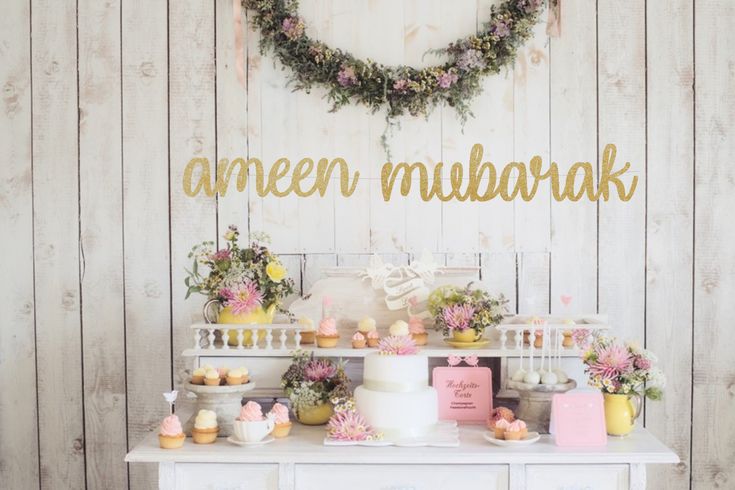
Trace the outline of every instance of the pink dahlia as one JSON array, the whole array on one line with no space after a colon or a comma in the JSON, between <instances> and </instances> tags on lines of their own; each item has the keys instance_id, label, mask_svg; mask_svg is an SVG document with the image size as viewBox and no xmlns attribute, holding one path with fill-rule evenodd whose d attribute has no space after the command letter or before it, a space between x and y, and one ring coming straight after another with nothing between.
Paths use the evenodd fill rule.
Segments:
<instances>
[{"instance_id":1,"label":"pink dahlia","mask_svg":"<svg viewBox=\"0 0 735 490\"><path fill-rule=\"evenodd\" d=\"M597 360L589 364L589 370L592 376L600 376L603 380L606 379L612 380L617 377L630 371L632 367L632 359L626 347L616 344L612 344L607 346L598 346L595 350Z\"/></svg>"},{"instance_id":2,"label":"pink dahlia","mask_svg":"<svg viewBox=\"0 0 735 490\"><path fill-rule=\"evenodd\" d=\"M228 288L224 288L220 291L220 295L225 299L224 306L230 307L235 315L243 314L247 314L251 312L262 304L262 294L254 283L250 282L245 282L236 287Z\"/></svg>"},{"instance_id":3,"label":"pink dahlia","mask_svg":"<svg viewBox=\"0 0 735 490\"><path fill-rule=\"evenodd\" d=\"M370 440L376 437L376 434L361 414L354 410L348 410L336 413L329 421L327 427L329 438L338 441L361 441Z\"/></svg>"},{"instance_id":4,"label":"pink dahlia","mask_svg":"<svg viewBox=\"0 0 735 490\"><path fill-rule=\"evenodd\" d=\"M634 359L634 365L636 369L645 370L649 370L652 366L652 362L648 359L642 356L636 356Z\"/></svg>"},{"instance_id":5,"label":"pink dahlia","mask_svg":"<svg viewBox=\"0 0 735 490\"><path fill-rule=\"evenodd\" d=\"M304 374L307 381L317 382L326 380L333 377L336 373L337 369L335 365L328 360L318 359L314 359L307 362L304 367Z\"/></svg>"},{"instance_id":6,"label":"pink dahlia","mask_svg":"<svg viewBox=\"0 0 735 490\"><path fill-rule=\"evenodd\" d=\"M389 355L413 355L417 353L418 349L414 341L411 336L391 336L381 339L378 346L378 350L380 354Z\"/></svg>"},{"instance_id":7,"label":"pink dahlia","mask_svg":"<svg viewBox=\"0 0 735 490\"><path fill-rule=\"evenodd\" d=\"M449 329L462 331L468 328L475 312L475 308L467 304L461 304L457 305L452 305L444 307L442 311L442 316L446 324Z\"/></svg>"},{"instance_id":8,"label":"pink dahlia","mask_svg":"<svg viewBox=\"0 0 735 490\"><path fill-rule=\"evenodd\" d=\"M222 261L229 260L230 258L230 250L228 249L221 249L211 255L211 260L216 261Z\"/></svg>"}]
</instances>

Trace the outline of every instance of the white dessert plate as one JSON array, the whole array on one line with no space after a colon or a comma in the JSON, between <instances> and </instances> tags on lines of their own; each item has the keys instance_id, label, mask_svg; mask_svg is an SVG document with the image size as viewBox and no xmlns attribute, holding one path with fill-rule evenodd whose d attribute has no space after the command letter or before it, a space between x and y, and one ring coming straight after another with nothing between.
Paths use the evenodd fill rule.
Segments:
<instances>
[{"instance_id":1,"label":"white dessert plate","mask_svg":"<svg viewBox=\"0 0 735 490\"><path fill-rule=\"evenodd\" d=\"M258 446L267 444L275 440L273 436L268 436L262 440L257 442L248 442L242 441L238 439L234 436L228 436L227 441L233 444L240 446Z\"/></svg>"},{"instance_id":2,"label":"white dessert plate","mask_svg":"<svg viewBox=\"0 0 735 490\"><path fill-rule=\"evenodd\" d=\"M490 432L484 432L483 437L488 441L498 446L507 447L521 446L528 445L532 444L536 442L540 439L540 434L537 432L528 432L526 439L516 440L511 440L499 439L495 438L494 433Z\"/></svg>"}]
</instances>

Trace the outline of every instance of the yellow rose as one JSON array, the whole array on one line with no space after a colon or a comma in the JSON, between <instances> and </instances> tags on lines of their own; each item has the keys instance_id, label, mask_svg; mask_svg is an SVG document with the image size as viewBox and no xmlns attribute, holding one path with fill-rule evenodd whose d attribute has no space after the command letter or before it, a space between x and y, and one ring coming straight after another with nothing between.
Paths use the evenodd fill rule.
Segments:
<instances>
[{"instance_id":1,"label":"yellow rose","mask_svg":"<svg viewBox=\"0 0 735 490\"><path fill-rule=\"evenodd\" d=\"M286 277L287 273L286 268L277 261L269 262L266 268L266 273L270 279L274 282L278 283Z\"/></svg>"}]
</instances>

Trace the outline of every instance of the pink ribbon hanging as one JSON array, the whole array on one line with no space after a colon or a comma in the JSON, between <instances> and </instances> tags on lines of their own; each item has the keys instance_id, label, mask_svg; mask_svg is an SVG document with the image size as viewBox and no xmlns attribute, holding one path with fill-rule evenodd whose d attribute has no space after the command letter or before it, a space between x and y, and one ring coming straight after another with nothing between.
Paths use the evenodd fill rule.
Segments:
<instances>
[{"instance_id":1,"label":"pink ribbon hanging","mask_svg":"<svg viewBox=\"0 0 735 490\"><path fill-rule=\"evenodd\" d=\"M235 64L237 77L240 84L244 87L246 86L246 80L244 64L245 51L244 36L244 30L242 20L242 7L240 1L242 0L233 0L233 19L235 39Z\"/></svg>"},{"instance_id":2,"label":"pink ribbon hanging","mask_svg":"<svg viewBox=\"0 0 735 490\"><path fill-rule=\"evenodd\" d=\"M464 357L460 356L450 355L447 359L448 364L453 367L459 364L464 361L468 366L476 367L479 361L477 356L472 355Z\"/></svg>"},{"instance_id":3,"label":"pink ribbon hanging","mask_svg":"<svg viewBox=\"0 0 735 490\"><path fill-rule=\"evenodd\" d=\"M549 3L547 15L547 21L546 32L549 37L561 37L561 0L549 0Z\"/></svg>"}]
</instances>

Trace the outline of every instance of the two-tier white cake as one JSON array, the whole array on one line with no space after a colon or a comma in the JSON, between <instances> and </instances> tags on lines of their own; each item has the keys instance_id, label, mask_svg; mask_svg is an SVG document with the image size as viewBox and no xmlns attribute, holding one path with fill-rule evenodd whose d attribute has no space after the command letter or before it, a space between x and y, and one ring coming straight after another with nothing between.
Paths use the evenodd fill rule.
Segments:
<instances>
[{"instance_id":1,"label":"two-tier white cake","mask_svg":"<svg viewBox=\"0 0 735 490\"><path fill-rule=\"evenodd\" d=\"M364 360L363 385L357 387L354 396L357 408L371 426L391 439L417 437L424 436L433 429L438 420L438 400L436 390L428 384L428 357L420 355L384 355L377 353L367 355Z\"/></svg>"}]
</instances>

